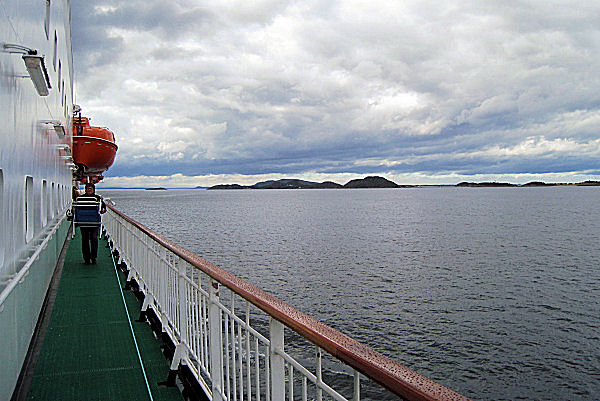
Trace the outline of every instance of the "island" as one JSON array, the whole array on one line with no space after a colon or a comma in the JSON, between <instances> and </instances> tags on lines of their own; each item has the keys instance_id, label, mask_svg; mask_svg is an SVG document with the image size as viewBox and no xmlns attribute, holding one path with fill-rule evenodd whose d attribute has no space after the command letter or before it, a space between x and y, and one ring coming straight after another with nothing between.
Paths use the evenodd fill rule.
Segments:
<instances>
[{"instance_id":1,"label":"island","mask_svg":"<svg viewBox=\"0 0 600 401\"><path fill-rule=\"evenodd\" d=\"M272 180L257 183L249 187L252 189L301 189L310 188L319 183L297 179L281 179L276 181Z\"/></svg>"},{"instance_id":2,"label":"island","mask_svg":"<svg viewBox=\"0 0 600 401\"><path fill-rule=\"evenodd\" d=\"M213 186L206 189L214 190L218 190L237 189L246 189L249 187L236 184L220 184ZM203 187L196 187L196 189L201 188Z\"/></svg>"},{"instance_id":3,"label":"island","mask_svg":"<svg viewBox=\"0 0 600 401\"><path fill-rule=\"evenodd\" d=\"M350 181L344 185L344 188L397 188L401 186L385 178L376 176L369 176L362 179L355 179Z\"/></svg>"},{"instance_id":4,"label":"island","mask_svg":"<svg viewBox=\"0 0 600 401\"><path fill-rule=\"evenodd\" d=\"M539 181L534 181L521 185L523 187L528 187L545 186L556 186L559 184L553 183L547 183Z\"/></svg>"},{"instance_id":5,"label":"island","mask_svg":"<svg viewBox=\"0 0 600 401\"><path fill-rule=\"evenodd\" d=\"M362 188L397 188L401 186L385 178L376 176L369 176L361 179L355 179L350 181L344 185L330 181L320 182L316 182L297 179L290 179L270 180L256 183L252 185L246 186L238 184L220 184L207 188L210 190L245 189L327 189Z\"/></svg>"},{"instance_id":6,"label":"island","mask_svg":"<svg viewBox=\"0 0 600 401\"><path fill-rule=\"evenodd\" d=\"M256 183L252 185L228 184L220 184L209 187L196 187L199 188L205 188L209 190L250 189L349 189L372 188L415 188L438 187L460 187L475 188L498 187L517 187L521 188L536 187L569 186L600 186L600 181L594 181L590 180L577 183L547 183L540 181L534 181L523 184L516 184L505 182L463 182L453 185L400 185L383 177L377 176L368 176L361 179L353 179L343 185L330 181L320 182L316 182L297 179L291 179L269 180Z\"/></svg>"},{"instance_id":7,"label":"island","mask_svg":"<svg viewBox=\"0 0 600 401\"><path fill-rule=\"evenodd\" d=\"M166 188L162 187L154 187L150 188L146 188L144 189L150 191L161 190L167 190Z\"/></svg>"}]
</instances>

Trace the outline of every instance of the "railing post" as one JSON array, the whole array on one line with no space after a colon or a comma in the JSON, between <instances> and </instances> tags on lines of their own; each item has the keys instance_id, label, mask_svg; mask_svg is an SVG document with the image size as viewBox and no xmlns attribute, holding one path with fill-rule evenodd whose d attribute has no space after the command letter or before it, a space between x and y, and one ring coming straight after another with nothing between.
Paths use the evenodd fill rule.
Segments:
<instances>
[{"instance_id":1,"label":"railing post","mask_svg":"<svg viewBox=\"0 0 600 401\"><path fill-rule=\"evenodd\" d=\"M221 335L222 331L221 312L218 304L219 300L219 283L211 278L209 289L209 335L210 367L210 371L212 386L212 401L222 401L223 385L223 379L222 374L223 370L222 363L222 354L223 348Z\"/></svg>"},{"instance_id":2,"label":"railing post","mask_svg":"<svg viewBox=\"0 0 600 401\"><path fill-rule=\"evenodd\" d=\"M269 329L270 339L270 353L271 387L272 395L271 399L274 401L279 400L284 400L285 394L285 369L283 357L276 353L277 350L283 352L284 348L284 328L283 324L271 317Z\"/></svg>"},{"instance_id":3,"label":"railing post","mask_svg":"<svg viewBox=\"0 0 600 401\"><path fill-rule=\"evenodd\" d=\"M187 316L188 308L186 296L186 287L187 287L185 278L186 274L186 263L182 262L179 258L176 258L175 263L177 267L178 273L177 289L178 295L178 309L179 317L178 326L180 337L180 342L188 344L187 331Z\"/></svg>"}]
</instances>

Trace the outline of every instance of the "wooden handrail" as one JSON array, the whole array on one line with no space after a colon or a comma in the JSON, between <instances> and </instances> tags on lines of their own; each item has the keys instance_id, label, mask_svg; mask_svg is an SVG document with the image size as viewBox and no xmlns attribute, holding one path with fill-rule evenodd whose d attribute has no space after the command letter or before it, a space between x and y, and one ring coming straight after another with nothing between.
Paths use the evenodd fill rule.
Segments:
<instances>
[{"instance_id":1,"label":"wooden handrail","mask_svg":"<svg viewBox=\"0 0 600 401\"><path fill-rule=\"evenodd\" d=\"M410 400L420 401L467 400L469 399L440 384L398 363L363 344L315 319L260 289L211 263L165 238L109 205L111 210L146 234L155 241L232 291L313 343L395 394Z\"/></svg>"}]
</instances>

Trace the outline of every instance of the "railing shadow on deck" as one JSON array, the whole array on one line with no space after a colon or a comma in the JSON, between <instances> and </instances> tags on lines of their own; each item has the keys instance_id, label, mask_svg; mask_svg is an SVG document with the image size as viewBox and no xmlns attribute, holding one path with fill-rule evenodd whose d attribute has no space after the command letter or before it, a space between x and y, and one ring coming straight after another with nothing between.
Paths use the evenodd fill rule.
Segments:
<instances>
[{"instance_id":1,"label":"railing shadow on deck","mask_svg":"<svg viewBox=\"0 0 600 401\"><path fill-rule=\"evenodd\" d=\"M174 373L180 365L186 365L211 400L314 400L331 399L341 401L368 399L395 399L399 397L409 400L468 400L463 396L377 352L168 240L110 206L101 222L120 263L125 263L129 270L128 281L135 279L144 295L143 312L151 309L160 319L163 331L176 346L171 368ZM284 340L288 329L287 338L302 338L311 343L313 351L307 352L307 346L287 346Z\"/></svg>"}]
</instances>

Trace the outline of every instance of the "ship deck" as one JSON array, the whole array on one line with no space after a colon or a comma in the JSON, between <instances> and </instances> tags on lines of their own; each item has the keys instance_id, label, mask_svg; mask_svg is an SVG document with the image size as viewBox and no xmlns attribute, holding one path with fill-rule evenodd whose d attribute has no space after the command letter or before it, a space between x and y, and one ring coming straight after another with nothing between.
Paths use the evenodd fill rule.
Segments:
<instances>
[{"instance_id":1,"label":"ship deck","mask_svg":"<svg viewBox=\"0 0 600 401\"><path fill-rule=\"evenodd\" d=\"M28 384L26 399L31 400L121 400L183 400L182 394L177 387L164 387L157 384L166 380L169 373L169 366L149 325L135 320L139 317L141 304L131 291L120 291L126 280L124 273L116 269L105 239L99 240L97 265L85 265L82 258L80 234L78 229L76 236L69 242L54 302L48 322L46 334L40 338L41 345L36 362L30 363L31 367L23 380Z\"/></svg>"}]
</instances>

